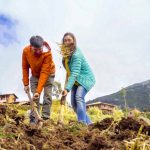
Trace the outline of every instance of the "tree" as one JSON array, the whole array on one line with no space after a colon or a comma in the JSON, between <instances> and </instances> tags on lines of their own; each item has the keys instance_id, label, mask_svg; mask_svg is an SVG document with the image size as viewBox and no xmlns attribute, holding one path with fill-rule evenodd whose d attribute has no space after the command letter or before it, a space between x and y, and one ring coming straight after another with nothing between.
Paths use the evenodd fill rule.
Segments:
<instances>
[{"instance_id":1,"label":"tree","mask_svg":"<svg viewBox=\"0 0 150 150\"><path fill-rule=\"evenodd\" d=\"M54 81L52 93L52 95L56 97L56 99L58 99L62 91L61 83L57 81Z\"/></svg>"},{"instance_id":2,"label":"tree","mask_svg":"<svg viewBox=\"0 0 150 150\"><path fill-rule=\"evenodd\" d=\"M121 90L121 94L123 98L125 105L125 117L127 117L127 110L128 112L127 106L127 102L126 95L127 93L125 88L122 88Z\"/></svg>"}]
</instances>

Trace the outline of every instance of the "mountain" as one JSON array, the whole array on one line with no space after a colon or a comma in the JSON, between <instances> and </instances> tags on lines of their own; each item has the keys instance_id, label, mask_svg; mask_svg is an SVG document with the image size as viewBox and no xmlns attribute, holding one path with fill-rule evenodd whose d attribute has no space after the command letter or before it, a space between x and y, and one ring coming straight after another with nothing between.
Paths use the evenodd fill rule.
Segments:
<instances>
[{"instance_id":1,"label":"mountain","mask_svg":"<svg viewBox=\"0 0 150 150\"><path fill-rule=\"evenodd\" d=\"M146 111L146 110L150 111L150 80L148 80L143 82L134 84L125 88L124 89L112 94L96 98L96 99L88 101L87 104L98 102L103 102L117 105L121 107L122 108L124 108L125 104L124 97L124 95L126 100L128 108L135 108L135 107L141 110L142 111ZM123 90L126 93L124 94L123 95Z\"/></svg>"}]
</instances>

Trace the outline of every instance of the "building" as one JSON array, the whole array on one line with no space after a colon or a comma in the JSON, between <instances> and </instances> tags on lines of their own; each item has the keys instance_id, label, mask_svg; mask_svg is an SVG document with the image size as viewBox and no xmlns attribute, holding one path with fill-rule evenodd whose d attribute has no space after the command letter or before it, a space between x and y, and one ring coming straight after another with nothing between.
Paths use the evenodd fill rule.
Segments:
<instances>
[{"instance_id":1,"label":"building","mask_svg":"<svg viewBox=\"0 0 150 150\"><path fill-rule=\"evenodd\" d=\"M19 98L13 93L11 94L1 94L0 97L0 103L14 103L16 100L17 99Z\"/></svg>"},{"instance_id":2,"label":"building","mask_svg":"<svg viewBox=\"0 0 150 150\"><path fill-rule=\"evenodd\" d=\"M87 109L91 107L98 107L101 111L102 109L102 112L107 114L111 114L113 111L113 110L118 106L107 103L99 102L94 103L86 104L86 107Z\"/></svg>"}]
</instances>

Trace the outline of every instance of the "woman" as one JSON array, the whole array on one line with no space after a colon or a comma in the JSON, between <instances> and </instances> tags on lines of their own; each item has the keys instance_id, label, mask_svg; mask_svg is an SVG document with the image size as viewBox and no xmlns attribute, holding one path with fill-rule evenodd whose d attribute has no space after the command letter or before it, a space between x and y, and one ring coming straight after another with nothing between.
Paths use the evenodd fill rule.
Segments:
<instances>
[{"instance_id":1,"label":"woman","mask_svg":"<svg viewBox=\"0 0 150 150\"><path fill-rule=\"evenodd\" d=\"M90 67L87 62L81 51L76 45L76 40L75 36L71 33L66 33L63 38L62 41L62 47L61 49L63 57L63 64L65 68L67 73L66 78L66 82L65 87L63 91L63 96L66 96L71 90L71 104L73 108L77 115L78 121L86 124L90 124L92 123L88 116L87 117L86 111L85 96L92 87L94 86L95 82L95 78Z\"/></svg>"}]
</instances>

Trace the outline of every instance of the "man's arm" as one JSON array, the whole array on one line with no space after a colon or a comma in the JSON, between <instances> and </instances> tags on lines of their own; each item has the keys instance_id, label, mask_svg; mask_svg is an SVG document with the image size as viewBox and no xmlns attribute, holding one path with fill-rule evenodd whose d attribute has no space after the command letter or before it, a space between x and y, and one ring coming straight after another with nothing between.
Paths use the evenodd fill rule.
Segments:
<instances>
[{"instance_id":1,"label":"man's arm","mask_svg":"<svg viewBox=\"0 0 150 150\"><path fill-rule=\"evenodd\" d=\"M51 74L55 74L55 66L52 59L52 55L51 52L46 55L44 60L42 66L40 74L40 79L39 77L38 85L36 91L36 92L40 94L41 93L44 86L46 82Z\"/></svg>"},{"instance_id":2,"label":"man's arm","mask_svg":"<svg viewBox=\"0 0 150 150\"><path fill-rule=\"evenodd\" d=\"M25 50L23 50L22 59L22 70L23 80L22 78L24 86L30 85L29 84L29 66L26 56Z\"/></svg>"}]
</instances>

